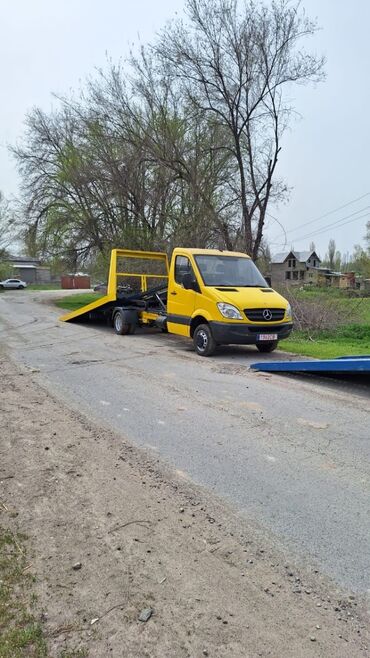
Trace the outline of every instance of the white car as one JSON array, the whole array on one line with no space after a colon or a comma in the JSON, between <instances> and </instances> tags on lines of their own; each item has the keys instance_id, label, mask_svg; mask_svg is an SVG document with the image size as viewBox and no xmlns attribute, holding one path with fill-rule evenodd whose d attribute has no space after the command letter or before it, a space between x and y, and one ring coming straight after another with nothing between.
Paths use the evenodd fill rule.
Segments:
<instances>
[{"instance_id":1,"label":"white car","mask_svg":"<svg viewBox=\"0 0 370 658\"><path fill-rule=\"evenodd\" d=\"M11 278L1 281L0 282L0 288L7 289L23 289L27 287L27 283L19 279Z\"/></svg>"}]
</instances>

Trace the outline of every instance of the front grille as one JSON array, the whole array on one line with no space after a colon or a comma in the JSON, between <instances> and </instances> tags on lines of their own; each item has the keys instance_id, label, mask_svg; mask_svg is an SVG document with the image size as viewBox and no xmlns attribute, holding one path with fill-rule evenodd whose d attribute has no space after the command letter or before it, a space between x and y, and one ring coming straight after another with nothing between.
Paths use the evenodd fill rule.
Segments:
<instances>
[{"instance_id":1,"label":"front grille","mask_svg":"<svg viewBox=\"0 0 370 658\"><path fill-rule=\"evenodd\" d=\"M265 309L261 308L255 309L244 309L244 312L248 320L255 322L274 322L279 321L284 319L285 309L273 308L267 308Z\"/></svg>"}]
</instances>

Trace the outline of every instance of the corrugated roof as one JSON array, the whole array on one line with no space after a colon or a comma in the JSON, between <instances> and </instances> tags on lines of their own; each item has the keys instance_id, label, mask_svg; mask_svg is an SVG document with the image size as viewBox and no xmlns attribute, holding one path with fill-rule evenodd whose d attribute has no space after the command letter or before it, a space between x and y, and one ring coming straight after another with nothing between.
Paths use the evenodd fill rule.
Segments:
<instances>
[{"instance_id":1,"label":"corrugated roof","mask_svg":"<svg viewBox=\"0 0 370 658\"><path fill-rule=\"evenodd\" d=\"M40 260L36 258L24 256L8 256L10 257L6 260L16 263L31 263L36 264L40 263Z\"/></svg>"},{"instance_id":2,"label":"corrugated roof","mask_svg":"<svg viewBox=\"0 0 370 658\"><path fill-rule=\"evenodd\" d=\"M307 262L307 261L314 252L306 251L302 251L300 252L296 252L297 256L297 258L299 261L300 262Z\"/></svg>"},{"instance_id":3,"label":"corrugated roof","mask_svg":"<svg viewBox=\"0 0 370 658\"><path fill-rule=\"evenodd\" d=\"M13 264L13 268L16 269L38 269L37 265L29 264Z\"/></svg>"},{"instance_id":4,"label":"corrugated roof","mask_svg":"<svg viewBox=\"0 0 370 658\"><path fill-rule=\"evenodd\" d=\"M271 261L273 263L283 263L291 252L292 251L287 251L289 252L284 252L278 253L272 256Z\"/></svg>"},{"instance_id":5,"label":"corrugated roof","mask_svg":"<svg viewBox=\"0 0 370 658\"><path fill-rule=\"evenodd\" d=\"M299 263L307 262L311 255L315 255L318 261L321 262L315 251L301 251L301 252L294 250L290 250L285 252L281 252L272 256L271 262L277 264L281 264L285 262L285 261L290 255L295 258Z\"/></svg>"}]
</instances>

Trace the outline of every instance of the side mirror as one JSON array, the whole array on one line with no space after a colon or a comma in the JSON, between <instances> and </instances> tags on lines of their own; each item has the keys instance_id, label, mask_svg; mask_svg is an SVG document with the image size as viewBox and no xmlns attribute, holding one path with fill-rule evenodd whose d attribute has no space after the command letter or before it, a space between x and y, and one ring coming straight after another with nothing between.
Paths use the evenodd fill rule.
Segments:
<instances>
[{"instance_id":1,"label":"side mirror","mask_svg":"<svg viewBox=\"0 0 370 658\"><path fill-rule=\"evenodd\" d=\"M183 277L182 282L184 289L190 289L195 291L196 292L200 292L199 287L197 282L194 277L193 273L189 272L187 272Z\"/></svg>"}]
</instances>

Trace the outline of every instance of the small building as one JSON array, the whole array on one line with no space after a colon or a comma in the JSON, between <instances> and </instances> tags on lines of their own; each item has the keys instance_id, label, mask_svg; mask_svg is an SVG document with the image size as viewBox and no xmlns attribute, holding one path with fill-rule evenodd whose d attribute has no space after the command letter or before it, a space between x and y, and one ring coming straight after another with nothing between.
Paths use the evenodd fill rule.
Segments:
<instances>
[{"instance_id":1,"label":"small building","mask_svg":"<svg viewBox=\"0 0 370 658\"><path fill-rule=\"evenodd\" d=\"M273 256L271 262L271 278L273 286L279 285L302 284L307 284L318 285L319 271L321 260L315 251L303 251L299 252L295 250L290 250Z\"/></svg>"},{"instance_id":2,"label":"small building","mask_svg":"<svg viewBox=\"0 0 370 658\"><path fill-rule=\"evenodd\" d=\"M341 278L339 287L343 289L355 288L356 286L356 279L355 272L346 272L344 273L343 273Z\"/></svg>"},{"instance_id":3,"label":"small building","mask_svg":"<svg viewBox=\"0 0 370 658\"><path fill-rule=\"evenodd\" d=\"M28 284L37 283L49 283L51 280L50 268L42 266L39 259L23 256L10 256L6 261L13 270L12 276L16 277L23 280Z\"/></svg>"}]
</instances>

